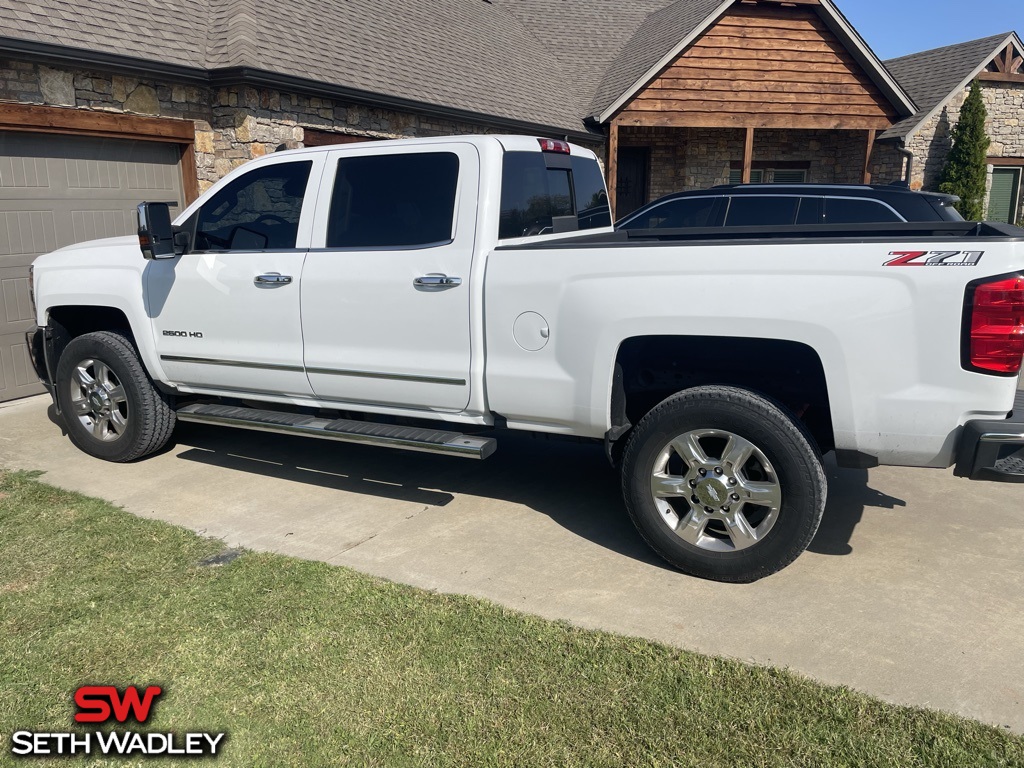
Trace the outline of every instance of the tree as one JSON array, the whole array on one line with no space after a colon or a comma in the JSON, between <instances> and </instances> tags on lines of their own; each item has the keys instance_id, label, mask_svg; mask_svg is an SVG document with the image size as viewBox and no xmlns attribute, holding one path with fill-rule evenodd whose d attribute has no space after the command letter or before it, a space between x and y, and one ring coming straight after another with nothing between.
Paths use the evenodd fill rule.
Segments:
<instances>
[{"instance_id":1,"label":"tree","mask_svg":"<svg viewBox=\"0 0 1024 768\"><path fill-rule=\"evenodd\" d=\"M986 160L990 141L985 131L987 113L978 82L974 80L961 110L958 122L952 132L952 148L949 153L942 174L939 188L941 192L957 195L962 199L955 207L969 222L983 219L987 179L987 165Z\"/></svg>"}]
</instances>

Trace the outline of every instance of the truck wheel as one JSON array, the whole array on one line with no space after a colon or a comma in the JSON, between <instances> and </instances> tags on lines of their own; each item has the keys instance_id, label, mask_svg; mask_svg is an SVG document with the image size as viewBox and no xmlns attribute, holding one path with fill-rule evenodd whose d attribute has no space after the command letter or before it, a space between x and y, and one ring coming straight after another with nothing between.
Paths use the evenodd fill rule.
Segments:
<instances>
[{"instance_id":1,"label":"truck wheel","mask_svg":"<svg viewBox=\"0 0 1024 768\"><path fill-rule=\"evenodd\" d=\"M174 429L175 416L164 395L157 390L146 373L130 341L120 333L102 330L73 338L61 355L56 372L56 389L58 401L71 441L83 451L95 457L114 462L127 462L157 451L167 443Z\"/></svg>"},{"instance_id":2,"label":"truck wheel","mask_svg":"<svg viewBox=\"0 0 1024 768\"><path fill-rule=\"evenodd\" d=\"M665 560L688 574L719 581L750 582L774 573L794 561L810 543L822 518L828 487L819 452L803 425L773 402L748 390L723 386L702 386L677 393L662 402L642 419L627 443L622 470L623 492L629 514L645 540Z\"/></svg>"}]
</instances>

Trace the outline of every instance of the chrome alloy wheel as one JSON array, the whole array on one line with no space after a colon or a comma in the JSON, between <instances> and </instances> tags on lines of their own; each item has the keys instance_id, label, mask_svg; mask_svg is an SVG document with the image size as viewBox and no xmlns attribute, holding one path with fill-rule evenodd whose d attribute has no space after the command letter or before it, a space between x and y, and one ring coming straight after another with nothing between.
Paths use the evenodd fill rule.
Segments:
<instances>
[{"instance_id":1,"label":"chrome alloy wheel","mask_svg":"<svg viewBox=\"0 0 1024 768\"><path fill-rule=\"evenodd\" d=\"M676 437L663 448L654 463L651 479L651 492L662 519L677 536L692 545L712 552L734 552L752 547L764 538L776 523L782 502L781 488L776 472L763 452L751 442L731 432L711 429L689 431Z\"/></svg>"},{"instance_id":2,"label":"chrome alloy wheel","mask_svg":"<svg viewBox=\"0 0 1024 768\"><path fill-rule=\"evenodd\" d=\"M70 384L70 400L73 413L94 438L107 442L116 440L123 435L128 426L130 416L126 393L123 386L109 366L99 360L86 359L79 362L74 368Z\"/></svg>"}]
</instances>

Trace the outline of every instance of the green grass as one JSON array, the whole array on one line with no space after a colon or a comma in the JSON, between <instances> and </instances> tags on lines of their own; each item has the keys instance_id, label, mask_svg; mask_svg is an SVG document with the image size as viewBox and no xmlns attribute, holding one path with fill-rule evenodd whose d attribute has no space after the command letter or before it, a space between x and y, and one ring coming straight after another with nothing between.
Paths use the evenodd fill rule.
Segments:
<instances>
[{"instance_id":1,"label":"green grass","mask_svg":"<svg viewBox=\"0 0 1024 768\"><path fill-rule=\"evenodd\" d=\"M165 685L149 726L155 731L229 731L220 765L515 766L1023 766L1024 738L945 714L893 706L843 688L827 687L787 672L689 653L641 640L582 630L512 612L479 600L424 592L328 565L248 552L227 566L201 567L199 561L222 550L222 544L166 524L139 519L102 501L54 489L23 473L0 473L0 760L12 764L8 742L14 729L65 731L72 727L71 693L82 683ZM66 758L29 765L81 764Z\"/></svg>"}]
</instances>

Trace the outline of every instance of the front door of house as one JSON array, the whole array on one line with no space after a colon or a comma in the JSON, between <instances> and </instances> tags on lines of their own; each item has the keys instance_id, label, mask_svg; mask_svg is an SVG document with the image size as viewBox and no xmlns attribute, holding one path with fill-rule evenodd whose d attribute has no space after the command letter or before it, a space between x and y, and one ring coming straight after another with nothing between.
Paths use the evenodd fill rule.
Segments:
<instances>
[{"instance_id":1,"label":"front door of house","mask_svg":"<svg viewBox=\"0 0 1024 768\"><path fill-rule=\"evenodd\" d=\"M644 205L648 202L648 185L650 158L649 149L642 147L623 147L619 149L618 162L618 173L616 189L616 218L620 219Z\"/></svg>"}]
</instances>

